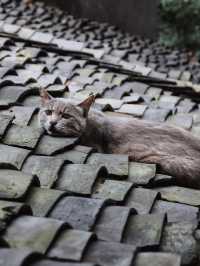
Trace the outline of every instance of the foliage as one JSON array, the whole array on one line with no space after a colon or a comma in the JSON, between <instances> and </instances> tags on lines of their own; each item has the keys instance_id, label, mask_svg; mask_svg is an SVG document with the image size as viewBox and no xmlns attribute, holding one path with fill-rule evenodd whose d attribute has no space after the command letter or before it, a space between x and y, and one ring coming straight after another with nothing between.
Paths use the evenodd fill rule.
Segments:
<instances>
[{"instance_id":1,"label":"foliage","mask_svg":"<svg viewBox=\"0 0 200 266\"><path fill-rule=\"evenodd\" d=\"M197 50L200 46L200 0L161 0L160 6L162 23L161 27L160 38L161 42L169 46L173 46L186 47L192 50Z\"/></svg>"}]
</instances>

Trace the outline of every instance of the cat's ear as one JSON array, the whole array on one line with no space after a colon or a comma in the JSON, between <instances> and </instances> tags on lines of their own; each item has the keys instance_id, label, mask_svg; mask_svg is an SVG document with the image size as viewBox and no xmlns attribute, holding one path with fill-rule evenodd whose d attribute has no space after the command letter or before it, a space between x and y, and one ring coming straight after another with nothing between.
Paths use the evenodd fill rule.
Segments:
<instances>
[{"instance_id":1,"label":"cat's ear","mask_svg":"<svg viewBox=\"0 0 200 266\"><path fill-rule=\"evenodd\" d=\"M43 106L44 105L53 98L44 88L42 88L39 90L42 102Z\"/></svg>"},{"instance_id":2,"label":"cat's ear","mask_svg":"<svg viewBox=\"0 0 200 266\"><path fill-rule=\"evenodd\" d=\"M82 108L84 112L84 116L87 117L89 111L91 106L95 101L95 96L93 94L89 96L89 97L79 104L77 105Z\"/></svg>"}]
</instances>

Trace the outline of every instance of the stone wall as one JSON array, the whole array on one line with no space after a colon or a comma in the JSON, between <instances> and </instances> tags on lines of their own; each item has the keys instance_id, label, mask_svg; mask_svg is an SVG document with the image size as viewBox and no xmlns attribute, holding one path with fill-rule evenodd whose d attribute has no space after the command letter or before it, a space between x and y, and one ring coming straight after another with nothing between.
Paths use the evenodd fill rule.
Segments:
<instances>
[{"instance_id":1,"label":"stone wall","mask_svg":"<svg viewBox=\"0 0 200 266\"><path fill-rule=\"evenodd\" d=\"M68 11L77 17L84 17L103 22L108 22L118 26L122 29L129 32L134 34L138 34L147 37L155 37L158 27L158 4L159 0L42 0L44 1L58 6Z\"/></svg>"}]
</instances>

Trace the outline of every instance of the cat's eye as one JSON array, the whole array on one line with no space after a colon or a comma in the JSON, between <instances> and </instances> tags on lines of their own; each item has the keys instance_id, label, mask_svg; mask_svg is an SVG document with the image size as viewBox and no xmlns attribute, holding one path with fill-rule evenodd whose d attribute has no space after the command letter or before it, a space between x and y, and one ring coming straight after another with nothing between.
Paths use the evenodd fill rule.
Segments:
<instances>
[{"instance_id":1,"label":"cat's eye","mask_svg":"<svg viewBox=\"0 0 200 266\"><path fill-rule=\"evenodd\" d=\"M50 110L45 110L45 114L48 116L52 115L52 111Z\"/></svg>"},{"instance_id":2,"label":"cat's eye","mask_svg":"<svg viewBox=\"0 0 200 266\"><path fill-rule=\"evenodd\" d=\"M72 117L68 114L64 113L62 115L63 118L68 119Z\"/></svg>"}]
</instances>

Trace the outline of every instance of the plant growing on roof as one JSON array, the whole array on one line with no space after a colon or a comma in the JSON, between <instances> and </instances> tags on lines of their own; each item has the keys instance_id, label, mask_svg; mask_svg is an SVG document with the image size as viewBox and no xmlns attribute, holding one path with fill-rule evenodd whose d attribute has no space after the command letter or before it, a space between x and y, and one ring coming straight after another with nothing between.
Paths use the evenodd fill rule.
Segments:
<instances>
[{"instance_id":1,"label":"plant growing on roof","mask_svg":"<svg viewBox=\"0 0 200 266\"><path fill-rule=\"evenodd\" d=\"M185 47L193 51L197 50L200 46L200 0L161 0L160 5L162 25L161 26L160 38L161 42L169 46L174 46Z\"/></svg>"}]
</instances>

